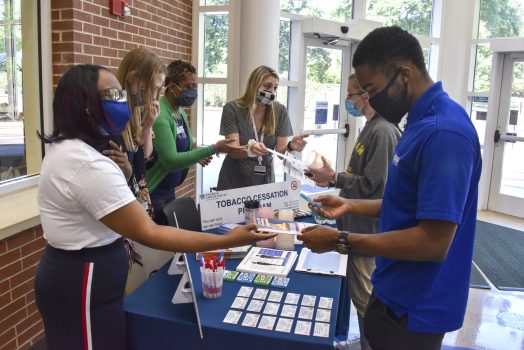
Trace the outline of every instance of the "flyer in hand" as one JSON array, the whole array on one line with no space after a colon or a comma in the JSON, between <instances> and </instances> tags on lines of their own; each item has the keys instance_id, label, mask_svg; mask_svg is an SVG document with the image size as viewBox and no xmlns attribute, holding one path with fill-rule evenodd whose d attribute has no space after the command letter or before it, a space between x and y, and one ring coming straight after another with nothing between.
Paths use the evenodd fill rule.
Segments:
<instances>
[{"instance_id":1,"label":"flyer in hand","mask_svg":"<svg viewBox=\"0 0 524 350\"><path fill-rule=\"evenodd\" d=\"M257 226L258 231L263 232L296 235L300 233L303 228L311 226L315 226L317 224L300 222L282 220L276 219L271 219L258 217L254 219L254 222Z\"/></svg>"}]
</instances>

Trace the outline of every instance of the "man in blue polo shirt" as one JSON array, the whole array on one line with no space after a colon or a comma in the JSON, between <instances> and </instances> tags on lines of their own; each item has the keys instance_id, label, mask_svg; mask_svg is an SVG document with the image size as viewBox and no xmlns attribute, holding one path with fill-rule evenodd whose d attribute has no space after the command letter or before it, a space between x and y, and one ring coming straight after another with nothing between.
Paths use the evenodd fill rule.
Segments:
<instances>
[{"instance_id":1,"label":"man in blue polo shirt","mask_svg":"<svg viewBox=\"0 0 524 350\"><path fill-rule=\"evenodd\" d=\"M408 112L407 125L390 162L383 200L354 200L331 196L322 196L315 200L324 206L319 212L328 218L339 217L347 213L365 215L380 216L380 234L374 235L341 232L325 226L317 226L303 232L302 239L313 251L322 252L335 249L343 254L353 250L376 255L376 269L372 275L373 291L364 320L365 335L373 349L440 349L444 333L462 327L467 302L476 219L478 189L481 167L480 147L477 134L466 112L444 92L440 82L434 83L428 75L420 45L415 37L398 27L385 27L374 30L363 39L353 56L353 64L360 87L369 94L371 106L389 122L396 123Z\"/></svg>"}]
</instances>

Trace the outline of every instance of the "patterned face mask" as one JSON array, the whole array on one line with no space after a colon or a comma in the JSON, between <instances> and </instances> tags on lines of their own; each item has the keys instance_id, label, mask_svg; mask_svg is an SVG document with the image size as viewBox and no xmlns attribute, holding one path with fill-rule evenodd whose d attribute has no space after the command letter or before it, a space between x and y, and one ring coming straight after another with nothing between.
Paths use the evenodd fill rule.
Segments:
<instances>
[{"instance_id":1,"label":"patterned face mask","mask_svg":"<svg viewBox=\"0 0 524 350\"><path fill-rule=\"evenodd\" d=\"M268 105L273 101L275 100L276 96L276 94L270 91L261 89L261 90L258 91L257 97L257 101L262 104L264 105Z\"/></svg>"}]
</instances>

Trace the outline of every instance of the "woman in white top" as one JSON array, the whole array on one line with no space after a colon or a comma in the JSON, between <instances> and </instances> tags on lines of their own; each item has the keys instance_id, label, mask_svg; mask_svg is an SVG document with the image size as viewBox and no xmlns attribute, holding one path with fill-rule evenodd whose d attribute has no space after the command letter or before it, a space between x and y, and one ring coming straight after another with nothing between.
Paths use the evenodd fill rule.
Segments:
<instances>
[{"instance_id":1,"label":"woman in white top","mask_svg":"<svg viewBox=\"0 0 524 350\"><path fill-rule=\"evenodd\" d=\"M44 236L48 242L37 270L35 281L36 302L44 322L47 349L125 349L125 318L123 308L124 289L128 273L127 256L122 235L154 248L182 252L196 252L249 244L269 236L255 233L255 225L242 226L225 235L214 235L155 225L128 187L122 171L116 163L98 151L108 148L109 138L129 122L130 113L125 94L114 75L104 68L94 65L78 65L69 69L59 81L53 102L54 132L41 138L50 144L43 161L40 176L38 200Z\"/></svg>"}]
</instances>

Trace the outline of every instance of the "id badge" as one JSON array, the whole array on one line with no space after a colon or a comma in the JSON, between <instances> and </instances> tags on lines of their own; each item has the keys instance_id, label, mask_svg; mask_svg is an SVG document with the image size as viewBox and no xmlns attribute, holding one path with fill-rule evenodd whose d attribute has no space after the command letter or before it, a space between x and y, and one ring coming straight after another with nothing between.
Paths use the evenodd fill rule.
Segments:
<instances>
[{"instance_id":1,"label":"id badge","mask_svg":"<svg viewBox=\"0 0 524 350\"><path fill-rule=\"evenodd\" d=\"M262 165L256 165L254 168L254 170L255 174L260 175L265 175L266 173L266 166Z\"/></svg>"},{"instance_id":2,"label":"id badge","mask_svg":"<svg viewBox=\"0 0 524 350\"><path fill-rule=\"evenodd\" d=\"M177 134L180 138L184 138L186 137L184 127L182 126L177 126Z\"/></svg>"}]
</instances>

